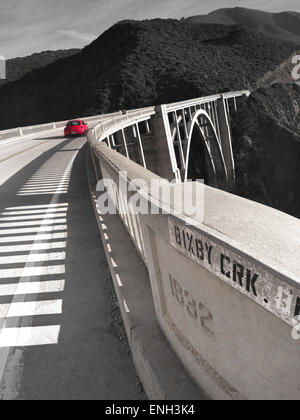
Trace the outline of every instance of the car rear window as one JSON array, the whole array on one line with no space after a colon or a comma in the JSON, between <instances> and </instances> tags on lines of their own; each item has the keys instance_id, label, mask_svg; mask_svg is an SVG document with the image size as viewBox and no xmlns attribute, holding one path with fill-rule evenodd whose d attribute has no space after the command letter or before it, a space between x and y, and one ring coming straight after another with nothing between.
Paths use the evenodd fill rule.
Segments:
<instances>
[{"instance_id":1,"label":"car rear window","mask_svg":"<svg viewBox=\"0 0 300 420\"><path fill-rule=\"evenodd\" d=\"M69 126L77 126L81 125L80 121L72 121L67 124Z\"/></svg>"}]
</instances>

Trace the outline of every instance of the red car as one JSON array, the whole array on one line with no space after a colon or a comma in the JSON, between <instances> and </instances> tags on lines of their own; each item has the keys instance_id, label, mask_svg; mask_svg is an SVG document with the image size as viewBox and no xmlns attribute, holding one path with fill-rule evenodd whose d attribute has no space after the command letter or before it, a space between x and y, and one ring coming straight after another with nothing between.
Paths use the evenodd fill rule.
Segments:
<instances>
[{"instance_id":1,"label":"red car","mask_svg":"<svg viewBox=\"0 0 300 420\"><path fill-rule=\"evenodd\" d=\"M64 130L64 133L65 137L79 136L83 136L82 137L86 135L88 131L88 124L82 120L73 120L68 122Z\"/></svg>"}]
</instances>

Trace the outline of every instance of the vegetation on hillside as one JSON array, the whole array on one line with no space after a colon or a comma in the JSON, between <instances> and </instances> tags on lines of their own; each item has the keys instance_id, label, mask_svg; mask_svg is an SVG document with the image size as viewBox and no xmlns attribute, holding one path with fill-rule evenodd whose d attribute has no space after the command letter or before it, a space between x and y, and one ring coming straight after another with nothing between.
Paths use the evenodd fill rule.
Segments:
<instances>
[{"instance_id":1,"label":"vegetation on hillside","mask_svg":"<svg viewBox=\"0 0 300 420\"><path fill-rule=\"evenodd\" d=\"M236 7L232 8L224 8L216 10L206 15L193 16L187 19L189 21L197 24L204 23L214 23L232 25L236 24L241 25L247 29L250 30L262 33L269 37L272 37L291 42L299 46L300 44L300 13L294 12L290 12L272 13L260 10L250 9L242 7Z\"/></svg>"},{"instance_id":2,"label":"vegetation on hillside","mask_svg":"<svg viewBox=\"0 0 300 420\"><path fill-rule=\"evenodd\" d=\"M246 100L234 117L233 123L234 152L236 164L237 187L236 194L257 201L300 218L300 191L299 187L300 171L300 87L295 84L276 84L271 87L258 89Z\"/></svg>"},{"instance_id":3,"label":"vegetation on hillside","mask_svg":"<svg viewBox=\"0 0 300 420\"><path fill-rule=\"evenodd\" d=\"M181 100L230 90L243 89L251 86L268 71L272 70L294 52L295 46L286 42L270 39L259 33L248 31L239 26L194 24L184 21L155 19L148 21L124 21L115 25L79 53L27 74L23 78L0 88L1 101L0 106L0 128L9 128L18 125L25 125L113 111L118 109L139 107Z\"/></svg>"},{"instance_id":4,"label":"vegetation on hillside","mask_svg":"<svg viewBox=\"0 0 300 420\"><path fill-rule=\"evenodd\" d=\"M69 50L45 51L40 53L36 53L26 57L18 58L8 59L6 63L6 80L0 80L0 86L6 83L18 80L27 73L39 68L44 67L53 62L61 59L75 54L79 52L79 49L71 49Z\"/></svg>"}]
</instances>

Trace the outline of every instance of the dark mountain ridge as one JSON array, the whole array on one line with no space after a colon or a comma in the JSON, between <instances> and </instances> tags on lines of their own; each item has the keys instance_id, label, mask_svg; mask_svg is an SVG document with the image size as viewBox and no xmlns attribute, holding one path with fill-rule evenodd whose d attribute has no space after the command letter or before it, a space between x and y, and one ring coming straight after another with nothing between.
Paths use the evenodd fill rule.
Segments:
<instances>
[{"instance_id":1,"label":"dark mountain ridge","mask_svg":"<svg viewBox=\"0 0 300 420\"><path fill-rule=\"evenodd\" d=\"M270 37L274 37L288 42L292 42L300 47L300 13L294 12L269 13L264 11L239 7L234 8L222 8L205 15L194 16L186 19L186 21L197 24L215 23L229 25L241 25L247 29L262 33Z\"/></svg>"},{"instance_id":2,"label":"dark mountain ridge","mask_svg":"<svg viewBox=\"0 0 300 420\"><path fill-rule=\"evenodd\" d=\"M6 60L6 80L0 80L0 86L6 83L18 80L26 74L34 70L48 65L56 61L78 53L81 49L72 49L68 50L44 51L40 53L36 53L29 56L10 59Z\"/></svg>"},{"instance_id":3,"label":"dark mountain ridge","mask_svg":"<svg viewBox=\"0 0 300 420\"><path fill-rule=\"evenodd\" d=\"M79 53L54 62L47 66L28 73L19 80L4 86L0 89L0 125L2 129L22 125L34 124L108 112L118 109L140 107L181 100L231 90L245 89L251 86L268 71L273 70L296 50L294 44L265 36L238 26L215 24L196 24L188 21L154 19L146 21L123 21L112 27Z\"/></svg>"},{"instance_id":4,"label":"dark mountain ridge","mask_svg":"<svg viewBox=\"0 0 300 420\"><path fill-rule=\"evenodd\" d=\"M236 164L237 188L236 194L257 201L300 218L300 191L299 187L300 167L300 87L296 84L276 84L268 88L261 88L255 91L251 95L239 109L233 120L234 151Z\"/></svg>"}]
</instances>

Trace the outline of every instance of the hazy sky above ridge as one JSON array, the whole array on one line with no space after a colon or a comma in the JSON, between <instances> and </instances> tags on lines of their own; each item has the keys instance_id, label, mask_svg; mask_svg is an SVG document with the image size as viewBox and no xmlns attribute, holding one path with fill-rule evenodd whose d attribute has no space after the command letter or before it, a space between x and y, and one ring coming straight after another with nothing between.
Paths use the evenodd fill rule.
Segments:
<instances>
[{"instance_id":1,"label":"hazy sky above ridge","mask_svg":"<svg viewBox=\"0 0 300 420\"><path fill-rule=\"evenodd\" d=\"M218 8L239 6L259 9L274 12L290 10L300 12L300 0L243 0L238 2L229 0L0 0L0 54L7 58L27 55L45 50L52 50L72 48L80 48L91 42L112 25L122 19L145 19L158 17L163 18L179 18L208 13Z\"/></svg>"}]
</instances>

